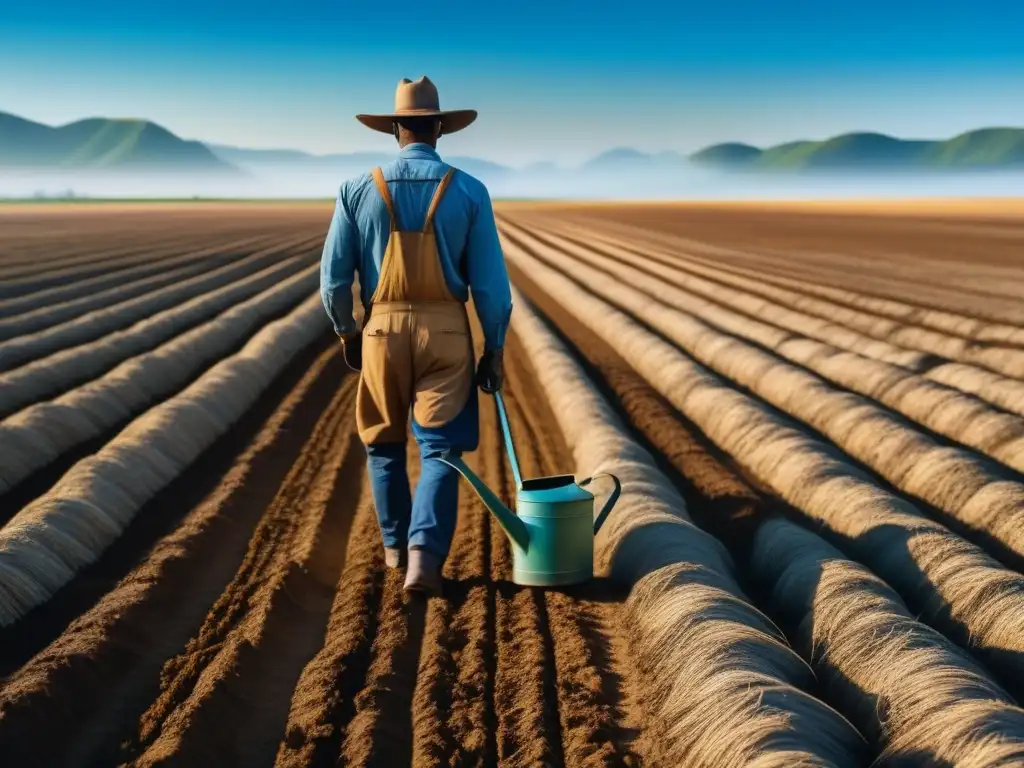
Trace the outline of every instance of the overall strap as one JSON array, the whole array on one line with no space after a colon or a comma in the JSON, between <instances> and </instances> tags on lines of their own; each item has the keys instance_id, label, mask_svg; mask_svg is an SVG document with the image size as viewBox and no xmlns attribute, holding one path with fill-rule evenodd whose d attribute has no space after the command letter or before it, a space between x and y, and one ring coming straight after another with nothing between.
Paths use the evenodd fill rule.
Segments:
<instances>
[{"instance_id":1,"label":"overall strap","mask_svg":"<svg viewBox=\"0 0 1024 768\"><path fill-rule=\"evenodd\" d=\"M426 233L433 231L433 219L438 205L452 179L455 172L455 168L450 168L441 179L429 205L422 232Z\"/></svg>"},{"instance_id":2,"label":"overall strap","mask_svg":"<svg viewBox=\"0 0 1024 768\"><path fill-rule=\"evenodd\" d=\"M381 168L377 167L372 170L372 176L389 214L391 231L397 231L400 229L396 213L390 193L382 172Z\"/></svg>"}]
</instances>

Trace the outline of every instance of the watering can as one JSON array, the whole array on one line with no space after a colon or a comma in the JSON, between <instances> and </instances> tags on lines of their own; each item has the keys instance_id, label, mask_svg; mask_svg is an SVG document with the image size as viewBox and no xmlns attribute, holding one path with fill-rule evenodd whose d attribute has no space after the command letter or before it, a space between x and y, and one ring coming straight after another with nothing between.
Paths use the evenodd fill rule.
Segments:
<instances>
[{"instance_id":1,"label":"watering can","mask_svg":"<svg viewBox=\"0 0 1024 768\"><path fill-rule=\"evenodd\" d=\"M460 458L449 455L439 459L460 473L470 484L501 525L510 540L513 554L513 582L519 585L545 587L563 586L585 582L593 578L593 539L621 494L621 482L611 473L602 473L577 483L572 475L560 475L522 480L509 426L507 413L500 391L495 396L505 443L516 486L516 513L509 509ZM608 477L614 484L614 489L595 520L593 516L594 496L584 488L600 477Z\"/></svg>"}]
</instances>

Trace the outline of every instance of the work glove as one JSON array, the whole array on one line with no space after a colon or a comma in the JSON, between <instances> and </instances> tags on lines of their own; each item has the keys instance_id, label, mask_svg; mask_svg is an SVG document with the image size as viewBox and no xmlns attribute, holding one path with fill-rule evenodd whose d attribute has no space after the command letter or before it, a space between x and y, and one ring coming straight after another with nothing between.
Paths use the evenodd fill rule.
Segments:
<instances>
[{"instance_id":1,"label":"work glove","mask_svg":"<svg viewBox=\"0 0 1024 768\"><path fill-rule=\"evenodd\" d=\"M481 357L477 368L476 383L485 393L493 394L502 388L503 380L503 349L490 349L485 351Z\"/></svg>"},{"instance_id":2,"label":"work glove","mask_svg":"<svg viewBox=\"0 0 1024 768\"><path fill-rule=\"evenodd\" d=\"M349 368L357 372L361 371L362 363L362 334L358 332L338 337L342 345L344 359Z\"/></svg>"}]
</instances>

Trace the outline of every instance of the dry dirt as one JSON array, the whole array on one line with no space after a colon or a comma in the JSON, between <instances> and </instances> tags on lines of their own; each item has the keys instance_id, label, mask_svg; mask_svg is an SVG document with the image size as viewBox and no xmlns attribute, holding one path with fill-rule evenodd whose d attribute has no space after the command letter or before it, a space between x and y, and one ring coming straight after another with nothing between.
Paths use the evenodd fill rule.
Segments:
<instances>
[{"instance_id":1,"label":"dry dirt","mask_svg":"<svg viewBox=\"0 0 1024 768\"><path fill-rule=\"evenodd\" d=\"M618 619L624 591L602 581L561 591L514 586L507 539L476 498L463 486L455 542L445 568L445 599L413 600L402 591L400 576L385 569L353 412L355 381L329 333L294 361L247 416L145 507L101 559L46 603L0 634L0 753L9 765L610 766L657 764L664 733L643 717L643 693ZM951 270L982 262L996 269L1023 270L1024 220L1012 211L998 223L974 213L949 218L939 211L877 214L795 211L764 206L499 206L499 214L521 221L571 222L620 234L636 227L638 243L737 249L736 270L763 263L767 275L820 274L822 284L854 286L858 268L895 284L890 265L947 264ZM272 242L326 230L330 205L169 207L68 216L9 210L0 238L0 280L44 276L109 258L117 269L138 264L155 245L189 252L250 237ZM768 516L793 513L748 478L669 405L598 336L577 322L544 288L511 264L512 280L558 330L684 496L697 522L724 541L742 565L751 531ZM506 354L506 397L524 476L570 472L574 469L523 348L513 335ZM483 395L481 445L468 461L508 503L514 492L492 401ZM111 433L31 477L0 500L0 521L48 489L73 462L112 437ZM956 288L936 277L936 291ZM829 262L840 251L849 262Z\"/></svg>"},{"instance_id":2,"label":"dry dirt","mask_svg":"<svg viewBox=\"0 0 1024 768\"><path fill-rule=\"evenodd\" d=\"M799 254L826 261L835 254L858 255L877 261L893 261L909 257L1022 267L1024 244L1024 198L993 202L973 201L872 202L773 203L609 205L599 204L549 205L507 209L509 214L588 222L593 225L626 224L646 230L677 235L693 241L729 247Z\"/></svg>"},{"instance_id":3,"label":"dry dirt","mask_svg":"<svg viewBox=\"0 0 1024 768\"><path fill-rule=\"evenodd\" d=\"M6 679L0 692L0 752L17 765L336 765L624 765L635 760L640 721L624 639L619 635L616 608L624 595L602 582L559 592L514 586L508 541L470 491L463 490L455 542L445 569L446 600L408 599L397 575L385 571L365 474L364 454L353 429L355 378L344 366L338 346L326 338L295 362L246 418L137 515L129 529L95 566L0 637L0 664ZM507 397L524 475L570 472L569 460L517 341L512 338L507 356ZM513 488L491 400L482 402L482 443L468 461L510 502ZM80 253L106 254L115 248L143 250L140 230L108 234L105 248L66 242L55 264ZM24 504L56 478L31 478L4 499ZM270 228L248 218L215 227L217 236ZM286 234L311 222L286 218L272 225ZM200 220L188 231L196 247L209 235ZM26 252L24 242L7 243L12 259Z\"/></svg>"}]
</instances>

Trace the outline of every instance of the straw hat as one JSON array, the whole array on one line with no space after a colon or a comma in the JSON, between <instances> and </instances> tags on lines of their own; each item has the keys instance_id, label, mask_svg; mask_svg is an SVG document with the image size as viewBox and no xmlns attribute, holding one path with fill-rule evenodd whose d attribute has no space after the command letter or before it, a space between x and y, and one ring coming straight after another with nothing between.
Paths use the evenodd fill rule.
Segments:
<instances>
[{"instance_id":1,"label":"straw hat","mask_svg":"<svg viewBox=\"0 0 1024 768\"><path fill-rule=\"evenodd\" d=\"M414 82L404 77L398 84L395 95L395 111L389 114L359 114L355 116L361 123L374 130L391 134L394 119L402 117L428 117L435 116L441 118L443 134L452 134L465 128L476 120L477 110L441 110L437 88L429 78L424 76Z\"/></svg>"}]
</instances>

